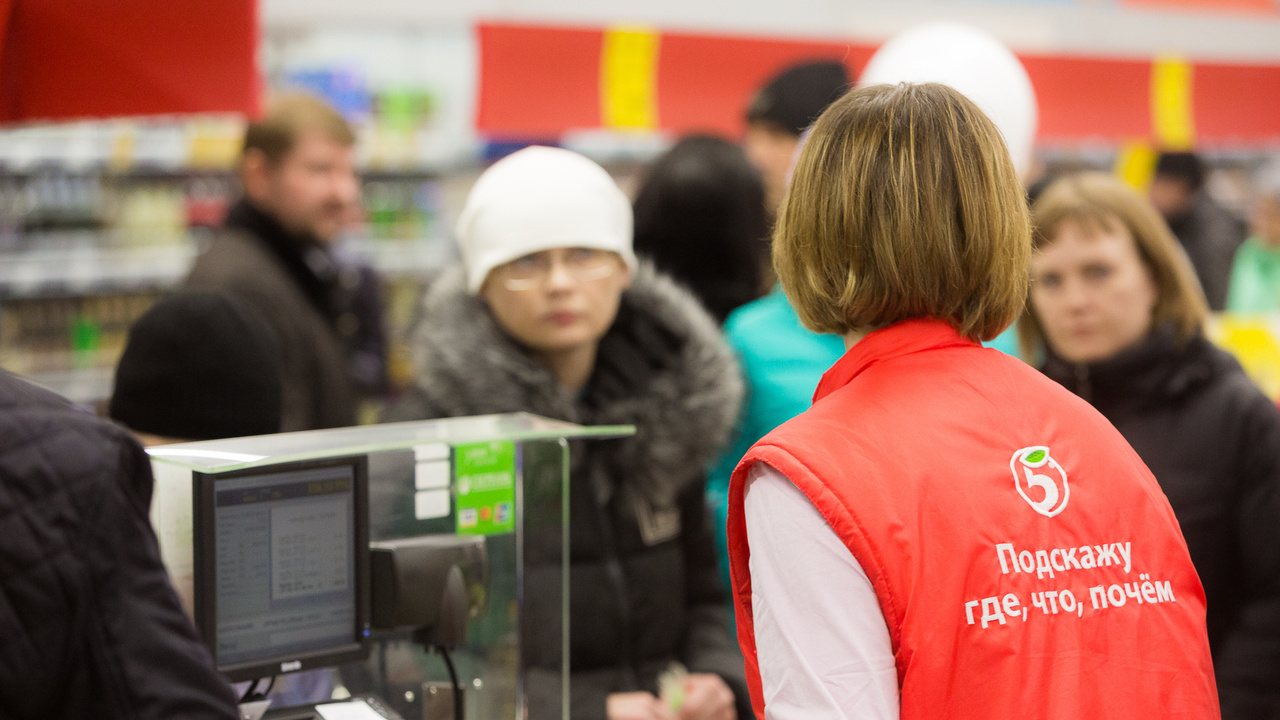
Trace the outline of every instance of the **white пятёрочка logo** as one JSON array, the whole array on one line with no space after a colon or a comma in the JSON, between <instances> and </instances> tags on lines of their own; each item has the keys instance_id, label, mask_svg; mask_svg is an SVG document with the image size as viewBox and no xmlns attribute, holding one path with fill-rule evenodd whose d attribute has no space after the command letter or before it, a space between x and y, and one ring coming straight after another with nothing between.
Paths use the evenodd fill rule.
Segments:
<instances>
[{"instance_id":1,"label":"white \u043f\u044f\u0442\u0451\u0440\u043e\u0447\u043a\u0430 logo","mask_svg":"<svg viewBox=\"0 0 1280 720\"><path fill-rule=\"evenodd\" d=\"M1047 517L1054 517L1066 507L1070 492L1067 475L1064 469L1050 455L1049 447L1043 446L1031 446L1015 451L1010 462L1010 468L1014 477L1017 492L1036 512Z\"/></svg>"}]
</instances>

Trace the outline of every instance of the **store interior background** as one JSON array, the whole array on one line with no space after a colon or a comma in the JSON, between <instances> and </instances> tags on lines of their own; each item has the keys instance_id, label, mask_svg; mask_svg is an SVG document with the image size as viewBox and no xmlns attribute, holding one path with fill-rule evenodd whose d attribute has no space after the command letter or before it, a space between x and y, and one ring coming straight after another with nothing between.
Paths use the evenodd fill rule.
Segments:
<instances>
[{"instance_id":1,"label":"store interior background","mask_svg":"<svg viewBox=\"0 0 1280 720\"><path fill-rule=\"evenodd\" d=\"M256 45L255 73L263 91L302 86L337 104L357 127L364 210L341 249L372 264L384 277L392 384L409 383L409 359L403 340L423 285L455 258L450 230L466 192L486 162L529 142L558 143L590 155L632 188L646 165L683 132L708 128L737 138L750 91L790 60L841 56L855 73L880 43L912 25L943 20L966 22L997 36L1028 62L1041 97L1038 158L1046 169L1100 168L1140 174L1144 155L1159 145L1194 145L1214 168L1208 190L1230 208L1245 213L1249 170L1280 149L1280 3L1275 0L793 0L786 2L719 0L454 0L239 0ZM25 119L0 127L0 364L90 406L105 400L129 325L157 298L177 285L237 191L234 171L245 107L211 112L42 122ZM1172 121L1152 108L1161 102L1175 104ZM1215 76L1235 85L1209 88Z\"/></svg>"}]
</instances>

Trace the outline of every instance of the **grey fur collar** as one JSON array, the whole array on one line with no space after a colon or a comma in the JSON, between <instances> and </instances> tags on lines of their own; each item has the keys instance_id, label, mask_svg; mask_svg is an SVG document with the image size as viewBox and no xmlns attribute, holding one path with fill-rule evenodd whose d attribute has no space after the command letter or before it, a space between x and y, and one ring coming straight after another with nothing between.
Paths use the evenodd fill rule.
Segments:
<instances>
[{"instance_id":1,"label":"grey fur collar","mask_svg":"<svg viewBox=\"0 0 1280 720\"><path fill-rule=\"evenodd\" d=\"M460 267L443 275L428 292L413 337L416 379L427 416L438 417L525 411L554 418L589 424L635 424L638 431L634 438L609 443L609 483L630 482L653 502L666 506L686 484L701 477L708 463L726 443L742 399L743 388L736 362L714 321L690 294L645 263L637 272L631 287L624 293L623 304L648 317L684 341L677 363L651 378L646 392L637 397L628 397L586 411L560 387L553 375L499 328L483 301L467 292Z\"/></svg>"}]
</instances>

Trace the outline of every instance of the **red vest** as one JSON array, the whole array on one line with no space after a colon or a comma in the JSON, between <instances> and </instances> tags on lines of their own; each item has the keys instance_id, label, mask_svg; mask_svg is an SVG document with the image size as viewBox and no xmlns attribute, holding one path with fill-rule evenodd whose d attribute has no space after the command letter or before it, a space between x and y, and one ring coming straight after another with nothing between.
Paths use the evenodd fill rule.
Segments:
<instances>
[{"instance_id":1,"label":"red vest","mask_svg":"<svg viewBox=\"0 0 1280 720\"><path fill-rule=\"evenodd\" d=\"M766 462L792 480L811 500L857 560L872 583L888 627L898 670L902 718L1051 719L1219 718L1218 704L1205 626L1205 599L1173 512L1153 476L1117 431L1086 403L1020 361L970 342L941 320L912 320L873 333L853 347L822 379L811 409L766 436L747 453L734 474L730 490L728 534L739 633L756 715L765 718L753 627L747 534L743 518L743 491L747 470L754 462Z\"/></svg>"}]
</instances>

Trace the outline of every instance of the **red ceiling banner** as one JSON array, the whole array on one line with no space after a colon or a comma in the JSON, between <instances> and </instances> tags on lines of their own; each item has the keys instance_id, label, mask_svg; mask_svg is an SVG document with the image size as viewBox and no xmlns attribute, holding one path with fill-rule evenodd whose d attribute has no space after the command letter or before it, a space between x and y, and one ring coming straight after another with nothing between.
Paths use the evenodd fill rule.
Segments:
<instances>
[{"instance_id":1,"label":"red ceiling banner","mask_svg":"<svg viewBox=\"0 0 1280 720\"><path fill-rule=\"evenodd\" d=\"M1163 10L1189 10L1215 14L1246 13L1265 15L1280 14L1280 6L1273 0L1122 0L1123 5L1141 8L1149 8Z\"/></svg>"},{"instance_id":2,"label":"red ceiling banner","mask_svg":"<svg viewBox=\"0 0 1280 720\"><path fill-rule=\"evenodd\" d=\"M738 136L744 128L744 110L757 89L782 68L801 61L815 59L843 61L852 77L864 66L874 50L873 46L831 42L805 42L758 38L734 38L721 36L662 33L659 54L657 87L659 120L661 128L679 133L701 131L712 131L731 136Z\"/></svg>"},{"instance_id":3,"label":"red ceiling banner","mask_svg":"<svg viewBox=\"0 0 1280 720\"><path fill-rule=\"evenodd\" d=\"M532 32L523 26L481 25L479 29L480 73L477 113L478 126L491 133L514 136L545 137L557 135L569 128L600 126L599 71L603 31L544 27Z\"/></svg>"},{"instance_id":4,"label":"red ceiling banner","mask_svg":"<svg viewBox=\"0 0 1280 720\"><path fill-rule=\"evenodd\" d=\"M258 33L256 0L9 0L0 0L0 11L9 10L0 53L0 121L54 120L117 116L209 112L257 113L261 92L257 63Z\"/></svg>"},{"instance_id":5,"label":"red ceiling banner","mask_svg":"<svg viewBox=\"0 0 1280 720\"><path fill-rule=\"evenodd\" d=\"M1218 141L1225 144L1275 143L1280 137L1280 67L1213 64L1199 64L1194 65L1193 92L1193 114L1198 137Z\"/></svg>"},{"instance_id":6,"label":"red ceiling banner","mask_svg":"<svg viewBox=\"0 0 1280 720\"><path fill-rule=\"evenodd\" d=\"M1106 140L1144 138L1151 132L1149 89L1151 85L1150 63L1135 61L1046 56L1021 54L1020 58L1035 88L1039 110L1038 140L1046 141Z\"/></svg>"},{"instance_id":7,"label":"red ceiling banner","mask_svg":"<svg viewBox=\"0 0 1280 720\"><path fill-rule=\"evenodd\" d=\"M1190 97L1190 111L1182 121L1199 144L1234 145L1280 142L1280 65L1189 63L1183 76L1190 87L1170 88L1168 77L1152 71L1166 59L1143 60L1022 53L1021 58L1036 90L1039 107L1039 140L1055 143L1161 141L1161 122L1169 123L1167 112L1159 118L1153 109L1173 96ZM553 137L572 129L604 127L600 104L613 93L601 71L608 30L500 24L480 25L479 131L497 137ZM703 130L738 136L743 129L743 112L755 89L782 67L801 60L817 58L842 60L856 76L876 49L874 45L833 41L809 41L660 32L656 31L656 70L646 82L644 73L620 73L632 83L651 82L655 87L623 89L657 98L654 129L677 133Z\"/></svg>"}]
</instances>

